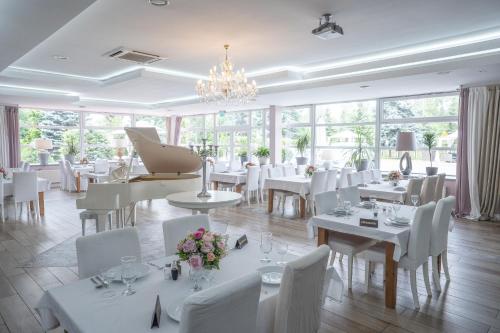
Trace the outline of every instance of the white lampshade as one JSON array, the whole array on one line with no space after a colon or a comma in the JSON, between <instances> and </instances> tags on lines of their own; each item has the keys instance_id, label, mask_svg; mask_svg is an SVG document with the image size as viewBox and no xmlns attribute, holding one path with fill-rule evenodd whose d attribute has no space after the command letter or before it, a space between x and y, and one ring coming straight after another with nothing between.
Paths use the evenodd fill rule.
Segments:
<instances>
[{"instance_id":1,"label":"white lampshade","mask_svg":"<svg viewBox=\"0 0 500 333\"><path fill-rule=\"evenodd\" d=\"M38 150L48 150L53 149L53 147L52 140L48 139L40 138L36 138L33 143L34 147Z\"/></svg>"},{"instance_id":2,"label":"white lampshade","mask_svg":"<svg viewBox=\"0 0 500 333\"><path fill-rule=\"evenodd\" d=\"M397 136L396 145L396 151L415 151L416 149L416 140L415 133L413 132L399 132Z\"/></svg>"}]
</instances>

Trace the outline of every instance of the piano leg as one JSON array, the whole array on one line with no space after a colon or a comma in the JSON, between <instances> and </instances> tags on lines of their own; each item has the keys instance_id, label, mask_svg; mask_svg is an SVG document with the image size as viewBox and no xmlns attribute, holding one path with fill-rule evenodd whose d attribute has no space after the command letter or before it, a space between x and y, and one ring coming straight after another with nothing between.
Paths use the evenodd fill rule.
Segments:
<instances>
[{"instance_id":1,"label":"piano leg","mask_svg":"<svg viewBox=\"0 0 500 333\"><path fill-rule=\"evenodd\" d=\"M130 217L131 225L134 226L135 226L136 220L136 203L132 203L131 205L130 203Z\"/></svg>"}]
</instances>

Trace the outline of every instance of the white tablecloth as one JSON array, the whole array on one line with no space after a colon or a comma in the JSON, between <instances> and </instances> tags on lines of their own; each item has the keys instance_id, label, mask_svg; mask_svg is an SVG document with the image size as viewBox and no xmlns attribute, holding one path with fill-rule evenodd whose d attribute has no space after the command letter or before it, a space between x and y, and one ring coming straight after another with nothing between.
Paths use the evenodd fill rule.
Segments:
<instances>
[{"instance_id":1,"label":"white tablecloth","mask_svg":"<svg viewBox=\"0 0 500 333\"><path fill-rule=\"evenodd\" d=\"M394 187L391 182L384 181L379 184L367 184L367 187L359 187L361 197L375 196L376 198L391 201L395 201L395 200L403 202L405 198L406 194L406 190L400 191L394 189L398 187ZM408 185L408 180L401 180L399 186L406 189Z\"/></svg>"},{"instance_id":2,"label":"white tablecloth","mask_svg":"<svg viewBox=\"0 0 500 333\"><path fill-rule=\"evenodd\" d=\"M50 329L55 327L60 323L62 327L72 333L85 332L113 332L130 333L151 332L150 323L156 295L160 296L162 310L160 328L153 331L158 332L177 332L179 327L178 323L169 318L166 311L168 304L180 302L193 292L191 290L193 283L188 279L189 269L183 262L182 274L178 281L164 280L163 272L153 267L150 274L146 277L137 281L133 286L137 291L133 296L122 296L121 294L110 300L105 299L102 295L107 289L96 289L89 279L82 280L46 291L36 308L40 316L44 329ZM214 272L213 286L242 276L263 267L259 260L262 256L259 250L258 241L250 239L249 244L240 250L232 250L227 257L221 261L221 270ZM263 285L260 300L258 318L259 332L271 332L274 302L280 287ZM121 283L115 283L109 288L119 293L125 288ZM162 264L173 261L173 257L158 259L155 263ZM271 259L278 259L274 249L270 256ZM297 257L290 254L286 259L291 260ZM336 273L336 283L342 283ZM227 317L220 320L229 320Z\"/></svg>"},{"instance_id":3,"label":"white tablecloth","mask_svg":"<svg viewBox=\"0 0 500 333\"><path fill-rule=\"evenodd\" d=\"M210 173L210 181L212 182L216 181L219 182L228 183L237 185L238 184L245 184L247 175L246 172L240 171L236 171L238 172L214 172Z\"/></svg>"},{"instance_id":4,"label":"white tablecloth","mask_svg":"<svg viewBox=\"0 0 500 333\"><path fill-rule=\"evenodd\" d=\"M270 178L266 179L264 185L264 189L272 189L277 190L286 191L299 194L301 197L306 198L310 191L311 178L307 178L302 175L296 175L298 176L284 177Z\"/></svg>"},{"instance_id":5,"label":"white tablecloth","mask_svg":"<svg viewBox=\"0 0 500 333\"><path fill-rule=\"evenodd\" d=\"M50 190L51 183L48 179L42 178L38 178L38 192L45 192L49 190ZM13 190L14 188L12 179L4 179L3 182L4 192L4 196L14 195L13 194Z\"/></svg>"}]
</instances>

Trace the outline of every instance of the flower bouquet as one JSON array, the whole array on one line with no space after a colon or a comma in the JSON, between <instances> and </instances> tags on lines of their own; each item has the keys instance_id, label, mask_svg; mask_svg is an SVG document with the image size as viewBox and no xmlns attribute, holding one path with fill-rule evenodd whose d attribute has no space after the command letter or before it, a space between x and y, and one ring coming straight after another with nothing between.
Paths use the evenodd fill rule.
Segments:
<instances>
[{"instance_id":1,"label":"flower bouquet","mask_svg":"<svg viewBox=\"0 0 500 333\"><path fill-rule=\"evenodd\" d=\"M305 172L305 176L308 177L312 177L313 173L317 170L316 169L313 165L310 165L306 167Z\"/></svg>"},{"instance_id":2,"label":"flower bouquet","mask_svg":"<svg viewBox=\"0 0 500 333\"><path fill-rule=\"evenodd\" d=\"M392 182L394 186L397 186L399 182L402 178L400 171L394 170L395 171L390 171L387 176L387 179Z\"/></svg>"},{"instance_id":3,"label":"flower bouquet","mask_svg":"<svg viewBox=\"0 0 500 333\"><path fill-rule=\"evenodd\" d=\"M2 167L0 167L0 177L4 179L8 178L7 177L7 171Z\"/></svg>"},{"instance_id":4,"label":"flower bouquet","mask_svg":"<svg viewBox=\"0 0 500 333\"><path fill-rule=\"evenodd\" d=\"M256 166L257 165L251 162L247 162L249 163L246 163L245 168L247 168L247 169L252 166Z\"/></svg>"}]
</instances>

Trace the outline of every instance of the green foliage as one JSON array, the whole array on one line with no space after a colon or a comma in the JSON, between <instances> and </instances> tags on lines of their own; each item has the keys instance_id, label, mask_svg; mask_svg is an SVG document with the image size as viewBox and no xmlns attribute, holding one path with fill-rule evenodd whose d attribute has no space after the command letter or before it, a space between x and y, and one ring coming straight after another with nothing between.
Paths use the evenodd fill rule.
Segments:
<instances>
[{"instance_id":1,"label":"green foliage","mask_svg":"<svg viewBox=\"0 0 500 333\"><path fill-rule=\"evenodd\" d=\"M422 141L423 145L427 147L429 155L429 158L431 166L432 168L432 148L436 147L437 143L437 136L435 133L431 132L427 132L423 134Z\"/></svg>"},{"instance_id":2,"label":"green foliage","mask_svg":"<svg viewBox=\"0 0 500 333\"><path fill-rule=\"evenodd\" d=\"M239 157L243 157L244 158L248 156L248 154L246 150L243 150L239 152L238 155Z\"/></svg>"},{"instance_id":3,"label":"green foliage","mask_svg":"<svg viewBox=\"0 0 500 333\"><path fill-rule=\"evenodd\" d=\"M75 130L71 130L73 131L68 131L63 134L63 143L64 141L63 153L66 155L76 156L79 152L79 133Z\"/></svg>"},{"instance_id":4,"label":"green foliage","mask_svg":"<svg viewBox=\"0 0 500 333\"><path fill-rule=\"evenodd\" d=\"M355 141L357 147L351 151L351 155L349 159L349 163L353 166L357 166L364 160L369 160L371 157L371 151L367 147L373 145L371 131L362 126L354 126L353 130L356 136Z\"/></svg>"},{"instance_id":5,"label":"green foliage","mask_svg":"<svg viewBox=\"0 0 500 333\"><path fill-rule=\"evenodd\" d=\"M282 163L284 163L292 159L293 155L292 151L286 148L282 148L281 153L281 159Z\"/></svg>"},{"instance_id":6,"label":"green foliage","mask_svg":"<svg viewBox=\"0 0 500 333\"><path fill-rule=\"evenodd\" d=\"M270 154L270 152L269 148L262 146L258 148L257 149L254 153L255 156L259 158L269 158Z\"/></svg>"},{"instance_id":7,"label":"green foliage","mask_svg":"<svg viewBox=\"0 0 500 333\"><path fill-rule=\"evenodd\" d=\"M297 149L302 157L303 157L305 151L309 145L311 140L311 138L309 132L305 131L299 135L296 139L296 145Z\"/></svg>"}]
</instances>

